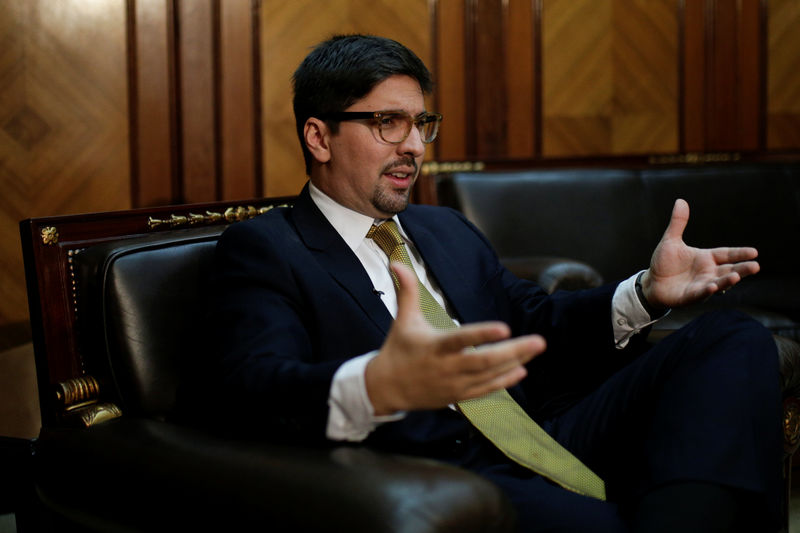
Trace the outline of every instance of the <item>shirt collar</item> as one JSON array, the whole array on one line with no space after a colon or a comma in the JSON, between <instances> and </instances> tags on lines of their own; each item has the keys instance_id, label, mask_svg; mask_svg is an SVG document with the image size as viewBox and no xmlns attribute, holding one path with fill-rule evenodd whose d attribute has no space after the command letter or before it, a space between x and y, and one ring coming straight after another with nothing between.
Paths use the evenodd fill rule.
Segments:
<instances>
[{"instance_id":1,"label":"shirt collar","mask_svg":"<svg viewBox=\"0 0 800 533\"><path fill-rule=\"evenodd\" d=\"M375 219L357 212L338 203L309 181L309 191L312 200L350 248L354 251L360 246L371 226L382 221L382 219ZM394 221L399 223L397 216L393 216Z\"/></svg>"}]
</instances>

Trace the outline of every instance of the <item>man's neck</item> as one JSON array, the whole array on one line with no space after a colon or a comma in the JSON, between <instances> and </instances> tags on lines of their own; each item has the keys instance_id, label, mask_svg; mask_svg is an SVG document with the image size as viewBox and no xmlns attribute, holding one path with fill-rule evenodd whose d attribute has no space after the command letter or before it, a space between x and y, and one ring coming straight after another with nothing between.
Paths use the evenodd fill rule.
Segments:
<instances>
[{"instance_id":1,"label":"man's neck","mask_svg":"<svg viewBox=\"0 0 800 533\"><path fill-rule=\"evenodd\" d=\"M351 209L337 202L312 183L314 182L309 182L309 192L312 200L328 221L345 241L353 251L362 241L370 227L377 220Z\"/></svg>"}]
</instances>

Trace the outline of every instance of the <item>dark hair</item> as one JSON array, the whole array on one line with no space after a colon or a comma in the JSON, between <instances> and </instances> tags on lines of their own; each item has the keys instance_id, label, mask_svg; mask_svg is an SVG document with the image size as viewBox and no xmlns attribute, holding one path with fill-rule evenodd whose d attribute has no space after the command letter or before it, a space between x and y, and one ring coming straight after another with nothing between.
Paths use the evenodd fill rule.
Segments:
<instances>
[{"instance_id":1,"label":"dark hair","mask_svg":"<svg viewBox=\"0 0 800 533\"><path fill-rule=\"evenodd\" d=\"M433 86L430 73L422 61L410 50L394 40L370 35L338 35L316 46L298 67L293 76L294 98L293 103L297 132L303 151L307 173L310 173L312 157L305 144L303 130L308 118L334 112L343 111L358 100L366 96L377 84L394 75L407 75L418 81L424 94L431 93ZM335 133L338 124L330 122L330 126Z\"/></svg>"}]
</instances>

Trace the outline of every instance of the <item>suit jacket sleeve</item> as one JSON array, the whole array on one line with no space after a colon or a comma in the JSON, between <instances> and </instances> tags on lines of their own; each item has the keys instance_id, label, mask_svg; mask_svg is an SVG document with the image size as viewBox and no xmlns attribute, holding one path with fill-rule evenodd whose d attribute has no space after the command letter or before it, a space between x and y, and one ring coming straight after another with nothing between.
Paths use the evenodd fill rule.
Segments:
<instances>
[{"instance_id":1,"label":"suit jacket sleeve","mask_svg":"<svg viewBox=\"0 0 800 533\"><path fill-rule=\"evenodd\" d=\"M328 410L327 402L332 376L344 360L378 347L384 334L378 328L362 319L363 312L336 282L302 242L291 225L289 208L232 225L222 236L217 246L215 271L212 283L215 295L209 314L209 382L215 384L214 395L218 400L220 421L238 432L249 431L275 438L286 437L323 440Z\"/></svg>"}]
</instances>

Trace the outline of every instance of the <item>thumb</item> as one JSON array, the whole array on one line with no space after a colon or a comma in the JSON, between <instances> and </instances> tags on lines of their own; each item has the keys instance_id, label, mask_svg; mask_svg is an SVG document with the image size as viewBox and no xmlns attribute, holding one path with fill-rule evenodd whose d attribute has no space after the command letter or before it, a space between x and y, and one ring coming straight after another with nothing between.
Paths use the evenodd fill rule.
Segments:
<instances>
[{"instance_id":1,"label":"thumb","mask_svg":"<svg viewBox=\"0 0 800 533\"><path fill-rule=\"evenodd\" d=\"M415 273L411 271L409 267L397 262L393 262L389 265L393 275L398 281L397 299L398 307L396 321L410 321L415 319L420 313L418 301L418 280Z\"/></svg>"},{"instance_id":2,"label":"thumb","mask_svg":"<svg viewBox=\"0 0 800 533\"><path fill-rule=\"evenodd\" d=\"M683 233L688 223L689 217L689 205L684 199L677 199L674 204L669 224L664 234L664 238L680 239L682 240Z\"/></svg>"}]
</instances>

